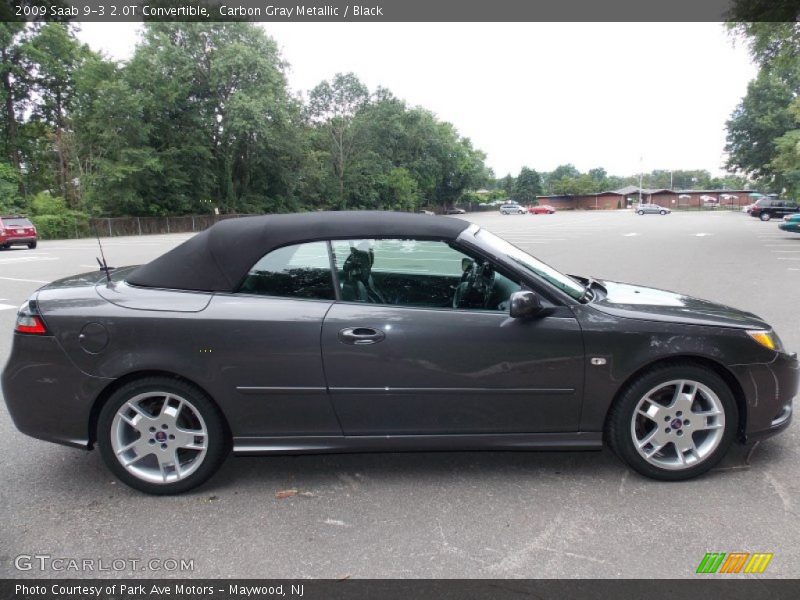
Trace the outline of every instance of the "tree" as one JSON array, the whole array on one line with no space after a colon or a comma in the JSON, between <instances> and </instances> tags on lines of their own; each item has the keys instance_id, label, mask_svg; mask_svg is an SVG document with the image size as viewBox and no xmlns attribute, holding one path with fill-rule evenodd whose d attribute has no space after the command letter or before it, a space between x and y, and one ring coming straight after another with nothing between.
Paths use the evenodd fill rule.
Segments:
<instances>
[{"instance_id":1,"label":"tree","mask_svg":"<svg viewBox=\"0 0 800 600\"><path fill-rule=\"evenodd\" d=\"M144 199L143 209L152 215L204 210L203 200L211 199L225 211L260 211L289 206L302 160L298 103L289 95L277 45L259 28L247 23L147 23L143 39L124 74L124 82L140 97L142 118L149 128L144 147L154 151L136 154L150 181L138 180L137 189Z\"/></svg>"},{"instance_id":2,"label":"tree","mask_svg":"<svg viewBox=\"0 0 800 600\"><path fill-rule=\"evenodd\" d=\"M793 128L793 119L788 107L795 95L790 86L770 73L762 70L754 81L749 83L746 96L737 107L727 124L727 143L725 149L729 156L726 165L731 172L739 172L762 181L773 190L779 191L783 182L772 166L776 151L775 141Z\"/></svg>"},{"instance_id":3,"label":"tree","mask_svg":"<svg viewBox=\"0 0 800 600\"><path fill-rule=\"evenodd\" d=\"M385 199L387 204L386 208L390 208L407 211L413 211L417 208L419 199L417 182L412 176L407 169L400 167L395 167L388 174L383 185L385 189Z\"/></svg>"},{"instance_id":4,"label":"tree","mask_svg":"<svg viewBox=\"0 0 800 600\"><path fill-rule=\"evenodd\" d=\"M515 184L515 180L513 176L509 173L503 179L498 182L500 187L505 193L506 197L511 197Z\"/></svg>"},{"instance_id":5,"label":"tree","mask_svg":"<svg viewBox=\"0 0 800 600\"><path fill-rule=\"evenodd\" d=\"M535 204L537 200L537 196L542 194L541 178L538 172L527 167L522 167L521 171L514 182L513 189L510 197L517 202L529 204Z\"/></svg>"},{"instance_id":6,"label":"tree","mask_svg":"<svg viewBox=\"0 0 800 600\"><path fill-rule=\"evenodd\" d=\"M795 125L790 105L800 92L800 25L797 21L797 4L789 2L766 2L762 0L737 0L733 8L730 29L747 43L753 60L759 65L758 75L748 86L747 94L735 110L727 124L728 132L726 150L729 155L726 165L729 171L757 179L773 191L779 192L793 185L787 161L791 136L786 137ZM780 14L792 18L777 18Z\"/></svg>"},{"instance_id":7,"label":"tree","mask_svg":"<svg viewBox=\"0 0 800 600\"><path fill-rule=\"evenodd\" d=\"M369 99L369 91L353 73L337 73L331 82L323 81L310 92L308 112L312 122L319 124L328 134L334 171L338 180L339 203L341 208L345 208L347 204L345 193L345 179L348 167L356 146L356 130L353 126L354 119L358 111L366 105Z\"/></svg>"},{"instance_id":8,"label":"tree","mask_svg":"<svg viewBox=\"0 0 800 600\"><path fill-rule=\"evenodd\" d=\"M787 191L796 197L800 192L800 99L795 99L790 106L790 110L795 122L794 128L778 138L775 143L776 151L770 166L785 187Z\"/></svg>"},{"instance_id":9,"label":"tree","mask_svg":"<svg viewBox=\"0 0 800 600\"><path fill-rule=\"evenodd\" d=\"M29 93L29 87L26 80L26 69L24 54L22 50L27 39L27 33L24 24L11 22L0 22L0 78L2 105L2 121L4 149L3 155L7 157L13 168L19 170L21 165L21 151L19 145L19 116L23 112Z\"/></svg>"},{"instance_id":10,"label":"tree","mask_svg":"<svg viewBox=\"0 0 800 600\"><path fill-rule=\"evenodd\" d=\"M39 122L52 133L53 158L35 167L45 171L52 165L55 175L55 187L58 194L65 197L70 207L77 208L80 201L80 196L72 167L75 159L72 116L72 112L76 107L77 92L75 85L75 75L89 59L95 56L88 47L78 42L70 25L59 23L48 23L26 44L25 51L33 66L31 80L33 91L38 97L31 119Z\"/></svg>"},{"instance_id":11,"label":"tree","mask_svg":"<svg viewBox=\"0 0 800 600\"><path fill-rule=\"evenodd\" d=\"M18 191L19 179L19 174L18 170L8 163L0 161L0 214L7 214L17 212L20 202Z\"/></svg>"}]
</instances>

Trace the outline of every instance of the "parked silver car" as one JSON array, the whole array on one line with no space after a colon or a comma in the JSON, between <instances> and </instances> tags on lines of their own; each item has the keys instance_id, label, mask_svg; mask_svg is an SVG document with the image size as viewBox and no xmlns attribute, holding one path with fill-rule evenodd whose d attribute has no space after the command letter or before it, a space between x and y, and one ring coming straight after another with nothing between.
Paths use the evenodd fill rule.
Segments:
<instances>
[{"instance_id":1,"label":"parked silver car","mask_svg":"<svg viewBox=\"0 0 800 600\"><path fill-rule=\"evenodd\" d=\"M500 213L504 215L515 214L527 214L528 210L516 203L510 203L501 205L500 209Z\"/></svg>"},{"instance_id":2,"label":"parked silver car","mask_svg":"<svg viewBox=\"0 0 800 600\"><path fill-rule=\"evenodd\" d=\"M671 213L670 209L663 207L659 205L650 203L651 204L640 204L636 206L636 213L640 215L649 214L658 214L665 215Z\"/></svg>"}]
</instances>

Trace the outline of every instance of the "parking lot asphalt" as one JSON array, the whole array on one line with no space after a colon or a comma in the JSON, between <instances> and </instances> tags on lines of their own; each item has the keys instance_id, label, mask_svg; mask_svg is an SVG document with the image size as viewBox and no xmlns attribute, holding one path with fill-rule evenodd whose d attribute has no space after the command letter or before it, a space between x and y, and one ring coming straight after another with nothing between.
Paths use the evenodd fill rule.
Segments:
<instances>
[{"instance_id":1,"label":"parking lot asphalt","mask_svg":"<svg viewBox=\"0 0 800 600\"><path fill-rule=\"evenodd\" d=\"M706 552L770 552L775 554L762 578L800 576L800 459L797 421L783 434L758 445L748 459L748 448L736 447L717 468L699 479L677 483L653 482L632 472L607 451L596 453L439 453L344 455L229 459L218 475L199 489L178 497L149 497L126 488L105 469L99 455L33 440L17 432L0 402L0 577L130 576L391 578L398 577L601 577L691 577ZM771 322L789 349L800 350L800 236L780 232L775 221L764 223L740 213L714 212L638 216L625 210L513 216L483 213L466 216L565 272L671 289L753 311ZM43 282L95 268L96 242L89 240L40 242L38 250L17 249L0 252L0 365L9 353L16 307ZM192 571L153 571L125 568L100 572L16 570L14 557L36 554L101 561L108 567L115 560L192 559ZM190 236L174 235L104 239L109 264L120 266L148 261ZM292 489L300 493L279 499L276 492Z\"/></svg>"}]
</instances>

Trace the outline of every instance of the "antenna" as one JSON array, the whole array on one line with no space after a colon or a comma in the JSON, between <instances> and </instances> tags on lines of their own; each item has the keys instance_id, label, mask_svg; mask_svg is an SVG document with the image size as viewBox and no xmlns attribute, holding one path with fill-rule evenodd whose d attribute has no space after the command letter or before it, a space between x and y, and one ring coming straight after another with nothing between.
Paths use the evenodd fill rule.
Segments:
<instances>
[{"instance_id":1,"label":"antenna","mask_svg":"<svg viewBox=\"0 0 800 600\"><path fill-rule=\"evenodd\" d=\"M102 262L100 258L96 258L101 270L105 273L108 283L111 283L110 271L113 270L113 267L108 267L99 234L96 225L95 227L95 232L99 247L102 260Z\"/></svg>"}]
</instances>

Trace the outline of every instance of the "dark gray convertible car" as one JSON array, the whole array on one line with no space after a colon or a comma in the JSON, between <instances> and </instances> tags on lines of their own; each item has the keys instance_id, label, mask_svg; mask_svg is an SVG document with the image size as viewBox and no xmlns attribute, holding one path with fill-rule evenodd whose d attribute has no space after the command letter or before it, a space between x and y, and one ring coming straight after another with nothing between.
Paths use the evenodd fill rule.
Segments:
<instances>
[{"instance_id":1,"label":"dark gray convertible car","mask_svg":"<svg viewBox=\"0 0 800 600\"><path fill-rule=\"evenodd\" d=\"M212 476L230 450L239 455L370 451L467 450L591 450L607 444L638 473L673 481L699 475L717 463L735 439L742 442L776 433L789 425L800 372L796 355L786 352L770 326L753 314L671 292L563 274L476 225L462 219L398 213L340 212L253 217L221 222L146 265L116 269L108 282L104 272L79 275L43 286L19 310L11 355L2 377L3 395L17 428L33 437L87 449L98 446L109 468L124 482L142 491L159 494L186 491Z\"/></svg>"}]
</instances>

